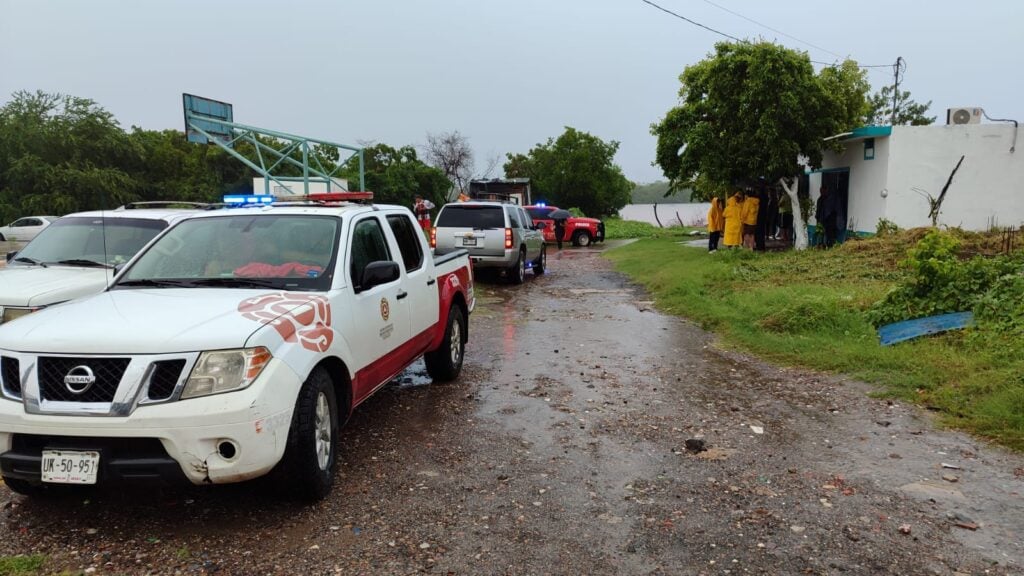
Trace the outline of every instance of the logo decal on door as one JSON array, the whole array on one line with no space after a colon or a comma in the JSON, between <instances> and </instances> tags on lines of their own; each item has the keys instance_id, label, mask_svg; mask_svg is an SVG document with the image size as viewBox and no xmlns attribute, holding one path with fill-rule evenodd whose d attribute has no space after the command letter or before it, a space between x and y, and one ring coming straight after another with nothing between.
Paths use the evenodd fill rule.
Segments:
<instances>
[{"instance_id":1,"label":"logo decal on door","mask_svg":"<svg viewBox=\"0 0 1024 576\"><path fill-rule=\"evenodd\" d=\"M390 312L390 307L387 299L382 297L380 305L380 311L382 319L386 322L389 318Z\"/></svg>"},{"instance_id":2,"label":"logo decal on door","mask_svg":"<svg viewBox=\"0 0 1024 576\"><path fill-rule=\"evenodd\" d=\"M333 335L330 303L325 297L317 295L286 293L271 293L244 300L238 304L238 310L244 318L272 326L286 342L299 342L305 348L312 351L325 352L333 341Z\"/></svg>"}]
</instances>

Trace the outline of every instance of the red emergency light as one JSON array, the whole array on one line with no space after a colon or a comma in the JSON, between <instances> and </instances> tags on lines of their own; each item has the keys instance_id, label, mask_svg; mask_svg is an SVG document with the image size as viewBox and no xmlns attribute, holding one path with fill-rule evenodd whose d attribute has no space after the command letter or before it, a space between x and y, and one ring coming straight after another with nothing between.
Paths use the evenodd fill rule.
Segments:
<instances>
[{"instance_id":1,"label":"red emergency light","mask_svg":"<svg viewBox=\"0 0 1024 576\"><path fill-rule=\"evenodd\" d=\"M339 192L317 193L312 193L307 196L310 201L329 203L330 202L349 202L372 201L373 197L373 193L369 191L354 191L350 192Z\"/></svg>"}]
</instances>

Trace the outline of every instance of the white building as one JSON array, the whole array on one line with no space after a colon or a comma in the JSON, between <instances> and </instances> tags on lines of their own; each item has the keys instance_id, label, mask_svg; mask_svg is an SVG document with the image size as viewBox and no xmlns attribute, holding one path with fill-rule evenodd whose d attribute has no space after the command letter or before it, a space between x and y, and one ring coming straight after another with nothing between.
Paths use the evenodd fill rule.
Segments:
<instances>
[{"instance_id":1,"label":"white building","mask_svg":"<svg viewBox=\"0 0 1024 576\"><path fill-rule=\"evenodd\" d=\"M288 181L279 182L272 179L269 183L269 194L276 196L288 196L303 195L305 192L304 182ZM326 181L309 181L309 193L318 193L348 191L348 181L343 178L333 178L329 191ZM268 189L264 178L260 177L253 177L253 193L258 195L266 193Z\"/></svg>"},{"instance_id":2,"label":"white building","mask_svg":"<svg viewBox=\"0 0 1024 576\"><path fill-rule=\"evenodd\" d=\"M822 168L809 174L810 195L816 202L822 182L838 195L841 207L845 202L848 233L874 233L880 219L887 219L902 228L930 226L928 194L937 198L962 155L965 159L954 177L945 197L938 220L938 224L972 230L986 230L994 226L1024 226L1024 151L1012 151L1016 144L1016 127L1011 124L955 124L932 126L874 126L861 128L837 137L845 149L840 153L825 153Z\"/></svg>"}]
</instances>

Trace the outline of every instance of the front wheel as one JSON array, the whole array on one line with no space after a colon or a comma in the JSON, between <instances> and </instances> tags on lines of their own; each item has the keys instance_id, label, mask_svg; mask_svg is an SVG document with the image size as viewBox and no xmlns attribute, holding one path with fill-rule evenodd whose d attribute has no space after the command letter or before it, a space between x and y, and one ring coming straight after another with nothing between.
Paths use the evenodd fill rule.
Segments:
<instances>
[{"instance_id":1,"label":"front wheel","mask_svg":"<svg viewBox=\"0 0 1024 576\"><path fill-rule=\"evenodd\" d=\"M537 259L533 263L532 268L535 275L542 275L545 273L546 265L546 244L542 246L541 252Z\"/></svg>"},{"instance_id":2,"label":"front wheel","mask_svg":"<svg viewBox=\"0 0 1024 576\"><path fill-rule=\"evenodd\" d=\"M466 336L466 320L461 307L453 303L449 312L444 335L440 346L435 350L424 355L425 364L428 373L435 382L447 382L456 379L460 373L463 361Z\"/></svg>"},{"instance_id":3,"label":"front wheel","mask_svg":"<svg viewBox=\"0 0 1024 576\"><path fill-rule=\"evenodd\" d=\"M300 391L293 415L284 457L279 464L288 490L301 499L311 501L321 500L331 491L337 462L336 444L339 428L338 409L333 381L325 369L317 367L309 376Z\"/></svg>"},{"instance_id":4,"label":"front wheel","mask_svg":"<svg viewBox=\"0 0 1024 576\"><path fill-rule=\"evenodd\" d=\"M584 231L585 232L581 232L574 236L573 244L577 246L584 247L591 245L591 237L589 233Z\"/></svg>"}]
</instances>

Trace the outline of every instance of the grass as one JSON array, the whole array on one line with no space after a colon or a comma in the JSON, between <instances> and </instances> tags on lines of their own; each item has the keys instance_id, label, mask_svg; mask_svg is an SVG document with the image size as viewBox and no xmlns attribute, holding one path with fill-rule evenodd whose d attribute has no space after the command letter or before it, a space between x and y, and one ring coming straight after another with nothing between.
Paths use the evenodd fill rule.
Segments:
<instances>
[{"instance_id":1,"label":"grass","mask_svg":"<svg viewBox=\"0 0 1024 576\"><path fill-rule=\"evenodd\" d=\"M18 556L10 556L0 557L0 576L32 576L39 574L47 557L40 555L36 555L22 556Z\"/></svg>"},{"instance_id":2,"label":"grass","mask_svg":"<svg viewBox=\"0 0 1024 576\"><path fill-rule=\"evenodd\" d=\"M947 424L981 435L1018 450L1024 450L1024 343L978 330L953 332L887 347L880 346L875 332L863 313L904 276L899 264L920 234L910 230L897 235L850 242L834 250L778 253L722 252L714 253L678 245L676 239L647 238L607 253L618 268L649 289L661 309L693 319L718 334L730 345L746 349L774 362L846 374L882 386L885 394L906 399L939 411ZM981 235L965 244L965 252L987 253L989 240Z\"/></svg>"},{"instance_id":3,"label":"grass","mask_svg":"<svg viewBox=\"0 0 1024 576\"><path fill-rule=\"evenodd\" d=\"M705 231L701 228L696 228L676 226L664 228L660 228L649 223L629 220L623 220L619 218L607 218L603 220L605 227L605 239L659 238L675 238L680 239L694 230Z\"/></svg>"}]
</instances>

